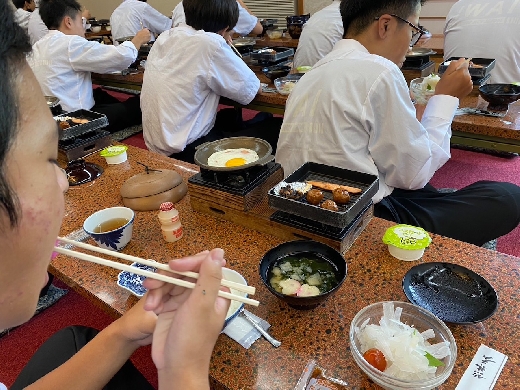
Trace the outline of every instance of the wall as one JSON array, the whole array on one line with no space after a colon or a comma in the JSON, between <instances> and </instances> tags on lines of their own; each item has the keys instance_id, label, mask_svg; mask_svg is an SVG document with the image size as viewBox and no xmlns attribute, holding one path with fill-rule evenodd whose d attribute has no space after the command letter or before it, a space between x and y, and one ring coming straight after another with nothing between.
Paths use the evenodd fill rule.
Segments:
<instances>
[{"instance_id":1,"label":"wall","mask_svg":"<svg viewBox=\"0 0 520 390\"><path fill-rule=\"evenodd\" d=\"M424 26L433 34L442 34L444 29L445 21L447 15L452 6L457 0L429 0L423 7L421 11L420 18L420 24Z\"/></svg>"},{"instance_id":2,"label":"wall","mask_svg":"<svg viewBox=\"0 0 520 390\"><path fill-rule=\"evenodd\" d=\"M91 12L92 16L98 19L109 19L114 9L120 4L122 0L77 0ZM175 7L181 0L148 0L149 4L162 13L170 17L172 12Z\"/></svg>"}]
</instances>

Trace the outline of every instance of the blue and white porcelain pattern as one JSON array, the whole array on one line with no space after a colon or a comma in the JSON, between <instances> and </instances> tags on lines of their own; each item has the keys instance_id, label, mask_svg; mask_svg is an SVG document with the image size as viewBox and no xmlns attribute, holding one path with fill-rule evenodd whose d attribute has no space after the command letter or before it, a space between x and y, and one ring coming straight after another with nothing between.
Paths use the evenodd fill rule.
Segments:
<instances>
[{"instance_id":1,"label":"blue and white porcelain pattern","mask_svg":"<svg viewBox=\"0 0 520 390\"><path fill-rule=\"evenodd\" d=\"M122 250L131 240L135 216L135 213L130 208L122 207L113 207L101 210L93 214L86 219L83 226L84 230L88 233L101 248L118 251ZM124 218L129 221L123 226L110 232L98 233L94 232L95 228L101 224L115 218Z\"/></svg>"},{"instance_id":2,"label":"blue and white porcelain pattern","mask_svg":"<svg viewBox=\"0 0 520 390\"><path fill-rule=\"evenodd\" d=\"M146 277L125 271L119 272L117 283L119 286L129 291L138 297L143 297L147 290L143 287L142 283ZM154 272L156 271L156 268L138 263L135 262L130 265L143 270Z\"/></svg>"}]
</instances>

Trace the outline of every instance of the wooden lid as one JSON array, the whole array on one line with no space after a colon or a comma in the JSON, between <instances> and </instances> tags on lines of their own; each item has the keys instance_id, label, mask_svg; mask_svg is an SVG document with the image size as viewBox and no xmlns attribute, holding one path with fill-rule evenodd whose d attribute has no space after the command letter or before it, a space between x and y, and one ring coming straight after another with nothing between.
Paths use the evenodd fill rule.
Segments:
<instances>
[{"instance_id":1,"label":"wooden lid","mask_svg":"<svg viewBox=\"0 0 520 390\"><path fill-rule=\"evenodd\" d=\"M121 196L124 198L136 198L145 197L158 194L174 188L183 182L181 175L175 171L163 169L164 170L151 170L133 176L126 181L121 188Z\"/></svg>"}]
</instances>

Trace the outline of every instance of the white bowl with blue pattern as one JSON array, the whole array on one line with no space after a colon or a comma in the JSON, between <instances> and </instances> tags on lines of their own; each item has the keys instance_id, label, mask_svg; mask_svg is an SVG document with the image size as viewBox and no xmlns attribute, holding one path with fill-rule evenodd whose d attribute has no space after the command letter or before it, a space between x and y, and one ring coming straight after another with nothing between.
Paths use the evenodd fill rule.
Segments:
<instances>
[{"instance_id":1,"label":"white bowl with blue pattern","mask_svg":"<svg viewBox=\"0 0 520 390\"><path fill-rule=\"evenodd\" d=\"M138 297L142 297L147 292L146 288L144 288L143 283L146 277L139 275L127 271L123 271L119 273L117 283L119 286L127 290ZM134 262L130 265L133 267L152 272L157 270L153 267Z\"/></svg>"},{"instance_id":2,"label":"white bowl with blue pattern","mask_svg":"<svg viewBox=\"0 0 520 390\"><path fill-rule=\"evenodd\" d=\"M103 248L116 251L122 250L131 240L134 222L135 214L132 209L125 207L113 207L101 210L93 214L86 219L83 225L83 229L93 238L97 245ZM107 232L99 233L96 232L96 228L107 221L113 220L120 218L125 218L128 222L122 226L113 230Z\"/></svg>"}]
</instances>

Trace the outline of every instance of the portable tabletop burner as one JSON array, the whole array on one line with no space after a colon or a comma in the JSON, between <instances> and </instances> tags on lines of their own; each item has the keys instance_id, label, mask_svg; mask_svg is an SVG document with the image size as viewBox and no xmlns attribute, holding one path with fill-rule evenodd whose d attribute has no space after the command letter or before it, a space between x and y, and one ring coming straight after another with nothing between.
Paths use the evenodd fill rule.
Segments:
<instances>
[{"instance_id":1,"label":"portable tabletop burner","mask_svg":"<svg viewBox=\"0 0 520 390\"><path fill-rule=\"evenodd\" d=\"M190 200L192 204L201 200L207 202L225 206L238 210L249 210L264 196L270 188L283 179L283 171L280 164L274 162L270 162L263 166L254 166L247 169L232 171L213 171L201 168L199 173L193 176L188 179L188 187L190 195Z\"/></svg>"}]
</instances>

